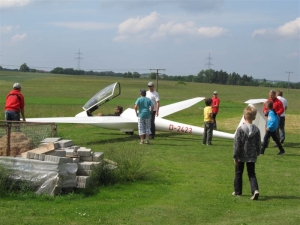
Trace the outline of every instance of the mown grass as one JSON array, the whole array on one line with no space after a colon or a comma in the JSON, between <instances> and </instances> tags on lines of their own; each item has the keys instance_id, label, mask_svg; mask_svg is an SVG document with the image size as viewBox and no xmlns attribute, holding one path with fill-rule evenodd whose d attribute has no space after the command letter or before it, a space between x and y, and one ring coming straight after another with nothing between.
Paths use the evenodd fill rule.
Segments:
<instances>
[{"instance_id":1,"label":"mown grass","mask_svg":"<svg viewBox=\"0 0 300 225\"><path fill-rule=\"evenodd\" d=\"M128 136L118 131L108 130L86 125L58 124L58 135L63 138L72 140L76 145L89 147L94 151L103 151L107 159L113 159L117 151L139 152L138 157L142 160L145 171L151 171L133 182L124 182L109 186L102 186L91 191L82 190L66 195L54 197L19 194L1 197L0 215L2 224L225 224L300 224L300 211L299 204L300 196L299 161L300 153L299 118L300 120L299 90L283 91L289 103L287 114L285 155L281 157L276 155L278 148L269 147L264 156L259 157L256 170L261 194L258 201L251 201L249 183L245 173L244 178L244 192L242 197L238 198L231 196L233 189L234 167L232 156L232 140L213 138L214 146L201 146L201 136L197 136L158 132L157 137L150 145L139 145L138 135ZM105 113L113 111L115 106L121 104L126 108L132 107L139 94L139 89L146 86L148 80L142 80L102 77L53 76L49 75L0 72L0 107L4 108L5 96L14 82L22 82L26 103L26 117L72 116L81 111L81 107L91 96L102 88L116 81L121 82L122 94L99 110ZM242 115L242 110L246 106L243 102L251 98L268 98L269 88L224 86L219 85L187 83L187 85L178 85L169 81L159 81L159 90L162 105L199 96L211 96L212 91L217 90L221 99L221 109L217 118L219 129L228 132L234 131ZM167 117L169 119L194 125L202 126L204 102Z\"/></svg>"}]
</instances>

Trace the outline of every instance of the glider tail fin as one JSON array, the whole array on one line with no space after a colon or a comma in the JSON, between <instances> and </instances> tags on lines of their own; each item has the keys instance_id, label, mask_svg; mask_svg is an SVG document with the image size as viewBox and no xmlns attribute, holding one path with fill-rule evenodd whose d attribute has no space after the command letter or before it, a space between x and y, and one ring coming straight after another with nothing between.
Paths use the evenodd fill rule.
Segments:
<instances>
[{"instance_id":1,"label":"glider tail fin","mask_svg":"<svg viewBox=\"0 0 300 225\"><path fill-rule=\"evenodd\" d=\"M255 119L252 123L256 125L259 128L261 137L261 140L262 142L265 134L266 117L263 113L263 106L265 102L268 99L251 99L245 102L245 103L251 106L252 106L257 109L257 114ZM244 117L243 115L237 128L243 124L245 122ZM236 132L236 130L234 135L235 137Z\"/></svg>"}]
</instances>

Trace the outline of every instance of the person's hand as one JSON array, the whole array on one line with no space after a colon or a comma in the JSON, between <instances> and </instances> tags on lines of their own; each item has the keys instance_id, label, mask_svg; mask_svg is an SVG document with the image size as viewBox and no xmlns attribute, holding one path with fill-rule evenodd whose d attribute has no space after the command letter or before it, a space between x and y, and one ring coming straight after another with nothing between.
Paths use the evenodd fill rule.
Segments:
<instances>
[{"instance_id":1,"label":"person's hand","mask_svg":"<svg viewBox=\"0 0 300 225\"><path fill-rule=\"evenodd\" d=\"M238 164L238 160L236 159L234 159L234 164L237 165Z\"/></svg>"}]
</instances>

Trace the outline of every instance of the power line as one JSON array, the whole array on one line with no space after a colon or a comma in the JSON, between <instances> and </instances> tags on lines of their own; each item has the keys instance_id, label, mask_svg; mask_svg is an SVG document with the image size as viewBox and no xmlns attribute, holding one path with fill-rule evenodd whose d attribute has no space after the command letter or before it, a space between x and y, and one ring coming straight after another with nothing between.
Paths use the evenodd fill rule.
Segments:
<instances>
[{"instance_id":1,"label":"power line","mask_svg":"<svg viewBox=\"0 0 300 225\"><path fill-rule=\"evenodd\" d=\"M77 65L77 69L80 70L80 59L84 59L80 57L81 54L84 54L80 52L80 48L78 53L74 53L79 56L77 58L74 58L78 60Z\"/></svg>"},{"instance_id":2,"label":"power line","mask_svg":"<svg viewBox=\"0 0 300 225\"><path fill-rule=\"evenodd\" d=\"M159 75L158 71L161 70L166 70L164 69L150 69L150 72L152 70L156 70L156 91L158 91L158 73Z\"/></svg>"},{"instance_id":3,"label":"power line","mask_svg":"<svg viewBox=\"0 0 300 225\"><path fill-rule=\"evenodd\" d=\"M211 69L211 66L214 64L211 63L212 57L211 59L210 54L209 52L209 57L205 59L209 60L207 61L209 62L204 65L208 66L208 69Z\"/></svg>"}]
</instances>

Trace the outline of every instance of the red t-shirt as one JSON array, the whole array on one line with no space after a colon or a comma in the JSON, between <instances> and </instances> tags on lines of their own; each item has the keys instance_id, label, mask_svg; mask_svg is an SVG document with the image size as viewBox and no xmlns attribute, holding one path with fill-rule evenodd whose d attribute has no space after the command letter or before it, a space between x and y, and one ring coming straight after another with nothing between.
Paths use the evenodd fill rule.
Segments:
<instances>
[{"instance_id":1,"label":"red t-shirt","mask_svg":"<svg viewBox=\"0 0 300 225\"><path fill-rule=\"evenodd\" d=\"M7 95L6 100L5 110L9 110L19 112L22 110L20 109L24 109L25 104L24 101L24 97L19 90L13 90Z\"/></svg>"},{"instance_id":2,"label":"red t-shirt","mask_svg":"<svg viewBox=\"0 0 300 225\"><path fill-rule=\"evenodd\" d=\"M273 103L273 108L278 116L279 116L284 112L284 108L282 102L277 98L274 99L274 100L270 98L269 97L268 101L272 101ZM263 110L264 114L266 110L267 110L265 106L264 106Z\"/></svg>"},{"instance_id":3,"label":"red t-shirt","mask_svg":"<svg viewBox=\"0 0 300 225\"><path fill-rule=\"evenodd\" d=\"M219 108L220 100L217 96L216 99L214 96L212 99L212 104L213 108L212 106L212 112L216 114L217 112L218 114ZM216 105L219 105L217 107L213 107Z\"/></svg>"}]
</instances>

